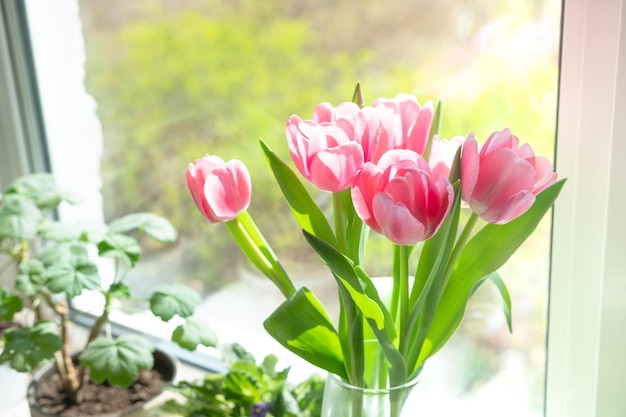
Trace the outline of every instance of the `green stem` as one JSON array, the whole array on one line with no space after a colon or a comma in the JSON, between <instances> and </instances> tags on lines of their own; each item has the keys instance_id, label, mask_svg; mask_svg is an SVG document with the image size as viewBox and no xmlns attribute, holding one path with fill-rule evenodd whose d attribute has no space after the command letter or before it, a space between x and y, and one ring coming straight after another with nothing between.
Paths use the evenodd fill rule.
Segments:
<instances>
[{"instance_id":1,"label":"green stem","mask_svg":"<svg viewBox=\"0 0 626 417\"><path fill-rule=\"evenodd\" d=\"M333 209L335 229L335 233L338 243L340 251L345 254L347 253L347 246L345 224L344 213L342 207L342 196L340 192L336 193L333 193L332 197L333 205Z\"/></svg>"},{"instance_id":2,"label":"green stem","mask_svg":"<svg viewBox=\"0 0 626 417\"><path fill-rule=\"evenodd\" d=\"M225 223L228 228L241 249L248 258L258 269L276 285L286 298L288 298L295 293L295 287L273 251L259 230L247 211L242 213L235 219Z\"/></svg>"},{"instance_id":3,"label":"green stem","mask_svg":"<svg viewBox=\"0 0 626 417\"><path fill-rule=\"evenodd\" d=\"M410 309L409 300L410 295L409 286L408 262L409 262L409 246L399 246L399 255L398 259L399 263L399 304L400 310L399 323L400 333L401 337L405 331L410 330L405 328Z\"/></svg>"},{"instance_id":4,"label":"green stem","mask_svg":"<svg viewBox=\"0 0 626 417\"><path fill-rule=\"evenodd\" d=\"M473 230L480 216L472 212L469 218L457 240L451 253L442 279L440 291L444 290L449 278L460 255L467 242L471 236Z\"/></svg>"}]
</instances>

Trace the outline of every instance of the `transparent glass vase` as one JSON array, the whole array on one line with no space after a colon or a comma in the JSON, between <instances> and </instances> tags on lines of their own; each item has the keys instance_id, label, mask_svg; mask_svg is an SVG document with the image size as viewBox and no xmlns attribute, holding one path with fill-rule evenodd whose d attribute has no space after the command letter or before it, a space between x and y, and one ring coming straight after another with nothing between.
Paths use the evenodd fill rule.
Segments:
<instances>
[{"instance_id":1,"label":"transparent glass vase","mask_svg":"<svg viewBox=\"0 0 626 417\"><path fill-rule=\"evenodd\" d=\"M419 407L415 388L418 383L418 377L400 386L389 388L383 388L373 389L354 386L342 380L334 374L329 374L326 381L322 407L321 417L412 417L419 416Z\"/></svg>"}]
</instances>

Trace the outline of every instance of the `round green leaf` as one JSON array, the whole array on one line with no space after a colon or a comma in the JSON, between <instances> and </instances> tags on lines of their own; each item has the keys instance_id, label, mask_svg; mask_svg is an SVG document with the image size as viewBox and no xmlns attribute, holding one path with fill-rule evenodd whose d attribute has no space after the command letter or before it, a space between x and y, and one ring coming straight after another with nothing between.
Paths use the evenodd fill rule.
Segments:
<instances>
[{"instance_id":1,"label":"round green leaf","mask_svg":"<svg viewBox=\"0 0 626 417\"><path fill-rule=\"evenodd\" d=\"M36 236L38 228L43 216L37 207L34 202L22 196L17 195L5 194L0 202L0 239L7 238L19 240L29 240Z\"/></svg>"},{"instance_id":2,"label":"round green leaf","mask_svg":"<svg viewBox=\"0 0 626 417\"><path fill-rule=\"evenodd\" d=\"M166 321L170 320L173 316L177 315L184 318L192 315L196 306L202 301L201 297L198 293L183 285L174 284L156 287L157 288L150 298L150 306L152 313Z\"/></svg>"},{"instance_id":3,"label":"round green leaf","mask_svg":"<svg viewBox=\"0 0 626 417\"><path fill-rule=\"evenodd\" d=\"M127 387L137 380L140 369L151 369L154 364L154 358L152 354L154 347L148 340L135 334L127 334L115 340L99 338L91 342L82 354L80 361L82 365L88 367L92 381L98 385L106 380L112 385L116 386Z\"/></svg>"},{"instance_id":4,"label":"round green leaf","mask_svg":"<svg viewBox=\"0 0 626 417\"><path fill-rule=\"evenodd\" d=\"M4 288L0 288L0 320L5 321L11 321L16 313L22 310L23 304L22 300L19 296L9 293L9 291Z\"/></svg>"},{"instance_id":5,"label":"round green leaf","mask_svg":"<svg viewBox=\"0 0 626 417\"><path fill-rule=\"evenodd\" d=\"M199 344L210 347L216 346L217 342L217 337L215 333L202 319L195 317L191 317L186 320L184 324L180 325L173 331L172 340L173 341L183 348L191 351L195 349Z\"/></svg>"},{"instance_id":6,"label":"round green leaf","mask_svg":"<svg viewBox=\"0 0 626 417\"><path fill-rule=\"evenodd\" d=\"M116 233L125 233L137 229L142 230L156 240L163 242L171 242L176 240L177 236L176 230L168 220L162 217L152 213L133 213L118 219L110 223L109 230Z\"/></svg>"},{"instance_id":7,"label":"round green leaf","mask_svg":"<svg viewBox=\"0 0 626 417\"><path fill-rule=\"evenodd\" d=\"M56 324L52 322L39 322L35 326L16 329L12 329L6 332L4 349L0 357L0 363L9 362L11 367L20 372L26 372L31 371L46 362L51 361L54 357L55 352L61 349L62 343Z\"/></svg>"},{"instance_id":8,"label":"round green leaf","mask_svg":"<svg viewBox=\"0 0 626 417\"><path fill-rule=\"evenodd\" d=\"M132 238L132 237L117 233L110 233L97 245L100 256L125 259L132 267L139 261L142 252L139 244L136 239Z\"/></svg>"},{"instance_id":9,"label":"round green leaf","mask_svg":"<svg viewBox=\"0 0 626 417\"><path fill-rule=\"evenodd\" d=\"M78 261L80 262L70 262L51 266L45 272L46 284L52 293L64 293L69 297L74 297L79 295L84 290L96 289L100 284L100 278L97 266L90 262Z\"/></svg>"}]
</instances>

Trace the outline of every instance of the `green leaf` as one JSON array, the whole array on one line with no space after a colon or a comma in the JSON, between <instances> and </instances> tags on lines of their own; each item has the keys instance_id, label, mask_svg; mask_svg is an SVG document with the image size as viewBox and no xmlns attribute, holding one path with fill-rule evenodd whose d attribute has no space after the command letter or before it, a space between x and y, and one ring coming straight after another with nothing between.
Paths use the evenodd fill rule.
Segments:
<instances>
[{"instance_id":1,"label":"green leaf","mask_svg":"<svg viewBox=\"0 0 626 417\"><path fill-rule=\"evenodd\" d=\"M264 141L261 141L261 146L272 171L298 223L302 229L328 242L334 246L337 246L336 238L324 214L311 197L292 169L279 158L269 147Z\"/></svg>"},{"instance_id":2,"label":"green leaf","mask_svg":"<svg viewBox=\"0 0 626 417\"><path fill-rule=\"evenodd\" d=\"M122 282L114 282L108 287L107 293L115 298L123 300L127 300L131 299L132 295L132 290L130 286Z\"/></svg>"},{"instance_id":3,"label":"green leaf","mask_svg":"<svg viewBox=\"0 0 626 417\"><path fill-rule=\"evenodd\" d=\"M443 293L425 342L419 357L418 365L438 351L452 336L462 321L466 306L475 285L480 281L501 267L535 229L547 211L552 207L564 184L565 180L560 180L537 195L535 203L526 213L514 220L504 225L487 224L466 244L457 262Z\"/></svg>"},{"instance_id":4,"label":"green leaf","mask_svg":"<svg viewBox=\"0 0 626 417\"><path fill-rule=\"evenodd\" d=\"M15 285L17 290L26 295L34 295L40 291L46 280L44 276L45 268L44 264L39 260L35 258L30 258L20 264L19 269L19 273Z\"/></svg>"},{"instance_id":5,"label":"green leaf","mask_svg":"<svg viewBox=\"0 0 626 417\"><path fill-rule=\"evenodd\" d=\"M216 346L217 342L217 336L213 330L201 319L196 317L190 317L182 324L176 327L172 334L171 340L183 348L191 351L195 349L198 345L202 345L210 347Z\"/></svg>"},{"instance_id":6,"label":"green leaf","mask_svg":"<svg viewBox=\"0 0 626 417\"><path fill-rule=\"evenodd\" d=\"M80 229L77 225L73 224L62 223L57 221L44 221L39 227L39 231L44 239L60 242L66 241L73 241L78 240L81 236L82 231Z\"/></svg>"},{"instance_id":7,"label":"green leaf","mask_svg":"<svg viewBox=\"0 0 626 417\"><path fill-rule=\"evenodd\" d=\"M33 201L19 195L5 194L0 202L0 240L6 238L18 240L31 240L37 235L39 224L44 217Z\"/></svg>"},{"instance_id":8,"label":"green leaf","mask_svg":"<svg viewBox=\"0 0 626 417\"><path fill-rule=\"evenodd\" d=\"M150 299L150 308L153 314L165 321L169 320L176 315L184 318L192 315L196 306L200 304L202 300L199 294L186 286L177 284L157 286Z\"/></svg>"},{"instance_id":9,"label":"green leaf","mask_svg":"<svg viewBox=\"0 0 626 417\"><path fill-rule=\"evenodd\" d=\"M33 325L35 326L8 330L4 337L5 344L4 349L0 355L0 363L9 362L11 367L20 372L28 372L34 370L42 364L50 361L54 359L55 352L61 349L62 343L56 323L43 321Z\"/></svg>"},{"instance_id":10,"label":"green leaf","mask_svg":"<svg viewBox=\"0 0 626 417\"><path fill-rule=\"evenodd\" d=\"M96 339L90 343L82 354L80 360L81 365L88 367L91 379L95 384L100 384L107 380L113 386L127 387L137 380L140 370L153 368L154 358L152 354L154 348L148 340L135 334L127 334L115 340L103 338Z\"/></svg>"},{"instance_id":11,"label":"green leaf","mask_svg":"<svg viewBox=\"0 0 626 417\"><path fill-rule=\"evenodd\" d=\"M226 366L230 366L236 362L241 361L256 363L255 357L241 345L238 343L230 343L220 346L220 351L222 354L222 361Z\"/></svg>"},{"instance_id":12,"label":"green leaf","mask_svg":"<svg viewBox=\"0 0 626 417\"><path fill-rule=\"evenodd\" d=\"M79 260L66 263L54 265L46 269L44 276L46 280L46 284L51 292L59 294L65 293L70 298L80 295L83 290L90 290L98 288L100 284L100 278L97 266L93 262Z\"/></svg>"},{"instance_id":13,"label":"green leaf","mask_svg":"<svg viewBox=\"0 0 626 417\"><path fill-rule=\"evenodd\" d=\"M126 215L116 220L112 221L109 225L109 231L116 233L126 233L135 229L142 230L156 240L162 242L174 242L177 238L177 232L173 225L165 218L152 213L143 212L145 213L135 213Z\"/></svg>"},{"instance_id":14,"label":"green leaf","mask_svg":"<svg viewBox=\"0 0 626 417\"><path fill-rule=\"evenodd\" d=\"M35 173L18 178L8 187L7 194L19 194L31 200L41 209L51 208L56 207L62 201L74 202L75 199L68 193L63 191L58 187L52 174L48 173Z\"/></svg>"},{"instance_id":15,"label":"green leaf","mask_svg":"<svg viewBox=\"0 0 626 417\"><path fill-rule=\"evenodd\" d=\"M354 267L349 259L329 244L305 231L304 235L308 242L329 267L338 281L349 293L352 300L367 321L378 341L387 359L391 366L390 375L394 383L398 384L405 381L407 369L404 359L394 344L397 335L394 322L369 276L359 267Z\"/></svg>"},{"instance_id":16,"label":"green leaf","mask_svg":"<svg viewBox=\"0 0 626 417\"><path fill-rule=\"evenodd\" d=\"M505 317L509 331L512 333L512 312L511 301L509 293L507 287L505 283L497 272L493 272L495 273L490 274L486 279L491 281L496 287L502 299L503 303L503 313ZM475 291L473 289L472 293ZM480 285L480 282L477 284Z\"/></svg>"},{"instance_id":17,"label":"green leaf","mask_svg":"<svg viewBox=\"0 0 626 417\"><path fill-rule=\"evenodd\" d=\"M347 378L338 334L331 321L319 300L308 289L303 287L279 306L264 323L265 330L276 340L288 349L312 364L337 375L342 378Z\"/></svg>"},{"instance_id":18,"label":"green leaf","mask_svg":"<svg viewBox=\"0 0 626 417\"><path fill-rule=\"evenodd\" d=\"M9 293L7 289L0 287L0 321L11 321L16 313L22 310L23 306L22 299L17 295Z\"/></svg>"},{"instance_id":19,"label":"green leaf","mask_svg":"<svg viewBox=\"0 0 626 417\"><path fill-rule=\"evenodd\" d=\"M90 260L88 250L86 245L82 243L59 243L57 244L51 245L44 249L37 257L46 267L67 263L75 263L75 264L88 262Z\"/></svg>"},{"instance_id":20,"label":"green leaf","mask_svg":"<svg viewBox=\"0 0 626 417\"><path fill-rule=\"evenodd\" d=\"M105 237L97 246L99 255L105 257L117 258L125 260L132 267L139 261L142 252L139 243L132 237L117 233L108 233Z\"/></svg>"}]
</instances>

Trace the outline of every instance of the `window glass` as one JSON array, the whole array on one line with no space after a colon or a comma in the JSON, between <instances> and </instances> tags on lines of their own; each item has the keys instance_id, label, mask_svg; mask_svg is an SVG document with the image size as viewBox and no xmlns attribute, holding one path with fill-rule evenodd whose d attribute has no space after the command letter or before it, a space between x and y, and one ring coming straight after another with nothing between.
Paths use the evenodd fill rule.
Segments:
<instances>
[{"instance_id":1,"label":"window glass","mask_svg":"<svg viewBox=\"0 0 626 417\"><path fill-rule=\"evenodd\" d=\"M402 92L415 94L420 102L444 100L442 138L472 133L483 143L491 132L508 127L538 153L552 158L554 148L561 2L554 0L527 2L499 0L419 2L407 0L291 1L146 0L139 2L120 0L80 0L79 5L86 53L85 87L96 103L103 137L85 138L84 148L98 149L103 214L107 221L131 212L152 211L169 218L181 234L176 245L150 247L127 281L140 291L162 282L183 282L201 291L205 297L201 310L217 331L221 341L238 341L250 348L266 338L261 322L283 300L279 292L246 262L224 226L209 225L196 210L183 177L188 163L208 153L243 160L253 175L253 194L250 212L298 285L307 285L328 305L336 298L335 283L302 238L259 150L260 137L288 161L289 157L283 128L289 116L295 113L307 119L317 103L350 101L356 81L360 82L367 105L378 97L392 97ZM517 410L522 417L543 413L550 220L545 218L537 231L501 271L513 299L513 334L509 334L494 287L482 286L471 303L464 324L450 344L426 366L428 390L468 402L488 415ZM384 262L388 249L382 239L373 250L369 267L373 274L389 274L389 264ZM119 318L144 329L130 304ZM329 196L319 195L320 204L331 204ZM282 348L267 342L275 352Z\"/></svg>"}]
</instances>

